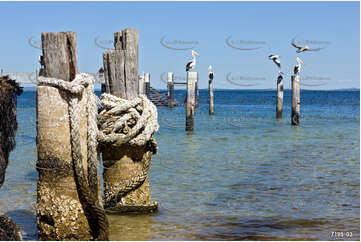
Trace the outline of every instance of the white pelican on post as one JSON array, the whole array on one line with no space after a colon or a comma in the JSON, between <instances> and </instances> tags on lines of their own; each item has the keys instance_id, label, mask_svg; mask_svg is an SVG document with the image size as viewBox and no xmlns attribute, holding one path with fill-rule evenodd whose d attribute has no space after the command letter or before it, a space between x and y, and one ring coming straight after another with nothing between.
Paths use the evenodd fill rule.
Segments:
<instances>
[{"instance_id":1,"label":"white pelican on post","mask_svg":"<svg viewBox=\"0 0 361 242\"><path fill-rule=\"evenodd\" d=\"M198 55L196 56L200 56L196 51L192 50L191 52L192 56L192 61L188 63L187 62L186 69L187 73L189 70L195 69L194 68L196 64L196 57L194 56Z\"/></svg>"},{"instance_id":2,"label":"white pelican on post","mask_svg":"<svg viewBox=\"0 0 361 242\"><path fill-rule=\"evenodd\" d=\"M297 50L296 52L299 53L306 51L318 51L324 48L312 48L307 45L305 46L300 46L296 45L295 38L293 38L291 44L293 46L298 49Z\"/></svg>"},{"instance_id":3,"label":"white pelican on post","mask_svg":"<svg viewBox=\"0 0 361 242\"><path fill-rule=\"evenodd\" d=\"M44 59L42 55L40 56L38 56L38 60L42 68L43 68L44 64Z\"/></svg>"},{"instance_id":4,"label":"white pelican on post","mask_svg":"<svg viewBox=\"0 0 361 242\"><path fill-rule=\"evenodd\" d=\"M297 75L300 73L301 67L303 65L300 65L304 63L303 62L298 56L296 59L296 60L298 64L294 67L294 74L298 74Z\"/></svg>"},{"instance_id":5,"label":"white pelican on post","mask_svg":"<svg viewBox=\"0 0 361 242\"><path fill-rule=\"evenodd\" d=\"M281 56L277 55L269 55L269 59L273 61L278 67L280 70L281 66L280 61L278 58Z\"/></svg>"},{"instance_id":6,"label":"white pelican on post","mask_svg":"<svg viewBox=\"0 0 361 242\"><path fill-rule=\"evenodd\" d=\"M214 77L214 74L212 70L212 66L210 64L208 68L209 74L209 80L211 80L212 81Z\"/></svg>"}]
</instances>

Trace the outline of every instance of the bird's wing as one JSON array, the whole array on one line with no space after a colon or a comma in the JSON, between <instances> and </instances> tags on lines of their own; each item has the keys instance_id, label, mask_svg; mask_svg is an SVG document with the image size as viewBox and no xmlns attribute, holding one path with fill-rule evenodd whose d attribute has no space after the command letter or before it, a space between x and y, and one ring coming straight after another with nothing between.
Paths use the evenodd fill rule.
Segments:
<instances>
[{"instance_id":1,"label":"bird's wing","mask_svg":"<svg viewBox=\"0 0 361 242\"><path fill-rule=\"evenodd\" d=\"M310 51L318 51L322 49L325 49L323 48L309 48Z\"/></svg>"},{"instance_id":2,"label":"bird's wing","mask_svg":"<svg viewBox=\"0 0 361 242\"><path fill-rule=\"evenodd\" d=\"M295 42L295 38L293 38L291 43L292 47L293 45L294 47L300 49L298 48L303 48L301 46L297 46Z\"/></svg>"},{"instance_id":3,"label":"bird's wing","mask_svg":"<svg viewBox=\"0 0 361 242\"><path fill-rule=\"evenodd\" d=\"M277 59L274 60L274 61L276 65L280 68L281 66L281 64L279 60Z\"/></svg>"}]
</instances>

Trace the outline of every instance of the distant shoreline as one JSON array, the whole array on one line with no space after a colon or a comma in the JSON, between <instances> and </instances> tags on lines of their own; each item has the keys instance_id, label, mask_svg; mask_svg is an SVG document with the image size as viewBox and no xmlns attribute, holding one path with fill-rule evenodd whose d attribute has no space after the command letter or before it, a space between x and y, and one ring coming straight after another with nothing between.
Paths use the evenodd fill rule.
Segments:
<instances>
[{"instance_id":1,"label":"distant shoreline","mask_svg":"<svg viewBox=\"0 0 361 242\"><path fill-rule=\"evenodd\" d=\"M350 91L360 92L360 89L356 88L345 88L343 89L301 89L301 91ZM268 91L272 92L277 90L275 89L220 89L214 88L214 91ZM22 89L26 92L36 91L36 86L34 85L30 86L26 86L19 84L24 88ZM100 84L99 86L95 85L94 90L96 91L100 91L101 89ZM167 92L167 89L158 89L156 90ZM179 91L180 90L184 91L187 89L175 89L175 91ZM208 89L199 89L199 91L208 91ZM293 89L284 89L284 91L290 91Z\"/></svg>"}]
</instances>

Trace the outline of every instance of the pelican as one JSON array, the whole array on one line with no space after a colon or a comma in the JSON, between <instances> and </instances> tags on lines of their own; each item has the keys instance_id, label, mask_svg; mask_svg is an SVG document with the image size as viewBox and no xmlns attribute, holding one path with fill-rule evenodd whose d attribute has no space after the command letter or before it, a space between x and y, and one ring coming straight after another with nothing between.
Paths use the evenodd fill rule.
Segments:
<instances>
[{"instance_id":1,"label":"pelican","mask_svg":"<svg viewBox=\"0 0 361 242\"><path fill-rule=\"evenodd\" d=\"M194 56L198 55L196 56L200 56L196 51L192 50L191 52L192 56L192 61L187 64L186 67L186 71L188 72L190 70L194 69L194 68L196 64L196 57Z\"/></svg>"},{"instance_id":2,"label":"pelican","mask_svg":"<svg viewBox=\"0 0 361 242\"><path fill-rule=\"evenodd\" d=\"M295 40L295 38L293 38L291 44L293 46L298 49L297 50L296 52L299 53L306 51L318 51L324 48L312 48L307 45L302 47L303 46L300 46L296 45Z\"/></svg>"},{"instance_id":3,"label":"pelican","mask_svg":"<svg viewBox=\"0 0 361 242\"><path fill-rule=\"evenodd\" d=\"M294 74L297 74L298 75L301 69L302 64L301 66L302 63L303 65L303 61L298 57L297 56L296 60L298 64L294 67Z\"/></svg>"},{"instance_id":4,"label":"pelican","mask_svg":"<svg viewBox=\"0 0 361 242\"><path fill-rule=\"evenodd\" d=\"M42 68L44 65L44 59L42 55L40 56L38 56L38 60Z\"/></svg>"},{"instance_id":5,"label":"pelican","mask_svg":"<svg viewBox=\"0 0 361 242\"><path fill-rule=\"evenodd\" d=\"M280 61L278 58L281 56L277 55L269 55L269 59L273 61L278 67L280 70L281 66Z\"/></svg>"},{"instance_id":6,"label":"pelican","mask_svg":"<svg viewBox=\"0 0 361 242\"><path fill-rule=\"evenodd\" d=\"M209 80L211 80L212 81L214 77L214 74L212 70L212 66L210 64L208 68L209 74Z\"/></svg>"}]
</instances>

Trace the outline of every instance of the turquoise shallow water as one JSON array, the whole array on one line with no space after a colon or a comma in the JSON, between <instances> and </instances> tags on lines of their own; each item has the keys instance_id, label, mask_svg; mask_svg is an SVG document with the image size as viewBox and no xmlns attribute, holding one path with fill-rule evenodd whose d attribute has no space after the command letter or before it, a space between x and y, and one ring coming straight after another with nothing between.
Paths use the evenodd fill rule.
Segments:
<instances>
[{"instance_id":1,"label":"turquoise shallow water","mask_svg":"<svg viewBox=\"0 0 361 242\"><path fill-rule=\"evenodd\" d=\"M109 216L111 223L111 240L225 240L260 239L264 240L301 239L332 240L332 232L344 232L342 239L360 240L360 91L301 91L301 122L299 127L291 127L290 122L290 92L285 90L283 121L276 121L275 116L276 91L220 91L215 91L215 114L212 118L208 115L207 92L200 90L200 106L195 115L195 130L193 134L185 132L185 107L167 108L158 108L160 129L156 136L160 151L153 158L150 172L151 198L160 203L159 212L153 215ZM35 210L37 172L34 165L37 157L36 146L35 92L25 92L18 100L18 120L17 147L11 154L11 162L7 170L6 181L0 192L0 210L19 224L23 231L25 239L37 239L36 231ZM183 104L185 92L180 90L176 94L176 99Z\"/></svg>"}]
</instances>

